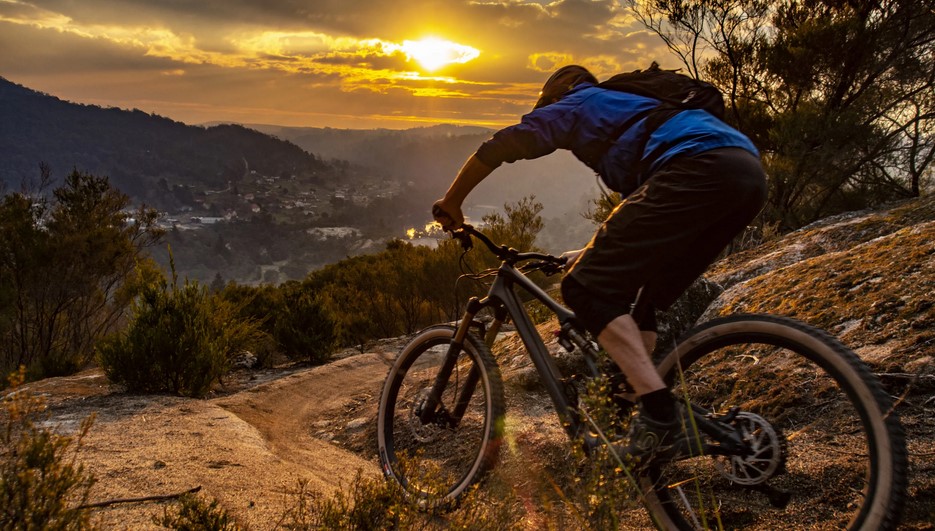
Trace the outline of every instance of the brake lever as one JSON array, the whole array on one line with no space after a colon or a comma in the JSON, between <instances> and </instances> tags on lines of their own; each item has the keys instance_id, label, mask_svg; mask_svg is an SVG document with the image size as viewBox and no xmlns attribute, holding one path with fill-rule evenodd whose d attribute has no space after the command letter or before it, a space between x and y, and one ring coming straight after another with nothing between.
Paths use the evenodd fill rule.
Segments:
<instances>
[{"instance_id":1,"label":"brake lever","mask_svg":"<svg viewBox=\"0 0 935 531\"><path fill-rule=\"evenodd\" d=\"M447 232L451 232L452 238L459 240L464 251L470 251L473 247L473 243L470 234L461 229L452 229ZM447 213L436 204L432 208L433 217L437 219L442 216L452 219Z\"/></svg>"},{"instance_id":2,"label":"brake lever","mask_svg":"<svg viewBox=\"0 0 935 531\"><path fill-rule=\"evenodd\" d=\"M451 233L453 239L458 239L463 250L468 251L473 248L473 241L470 235L466 232L462 230L452 230Z\"/></svg>"}]
</instances>

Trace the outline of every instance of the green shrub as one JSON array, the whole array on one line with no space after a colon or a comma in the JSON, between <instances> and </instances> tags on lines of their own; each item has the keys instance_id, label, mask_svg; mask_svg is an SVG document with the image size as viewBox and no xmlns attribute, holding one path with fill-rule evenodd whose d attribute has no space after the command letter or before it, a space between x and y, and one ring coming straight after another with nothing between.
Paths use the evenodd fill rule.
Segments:
<instances>
[{"instance_id":1,"label":"green shrub","mask_svg":"<svg viewBox=\"0 0 935 531\"><path fill-rule=\"evenodd\" d=\"M241 527L219 504L217 500L207 502L195 494L185 494L180 499L180 506L176 509L166 509L161 519L154 519L156 524L171 529L181 531L239 531Z\"/></svg>"},{"instance_id":2,"label":"green shrub","mask_svg":"<svg viewBox=\"0 0 935 531\"><path fill-rule=\"evenodd\" d=\"M281 287L283 304L279 307L273 331L273 336L284 354L293 359L305 359L312 363L324 363L331 357L336 341L336 325L318 298L308 290L299 285L286 284Z\"/></svg>"},{"instance_id":3,"label":"green shrub","mask_svg":"<svg viewBox=\"0 0 935 531\"><path fill-rule=\"evenodd\" d=\"M307 360L312 363L322 363L328 360L333 352L336 341L336 323L310 284L291 281L278 287L270 286L255 287L230 284L220 291L220 296L236 305L242 317L256 321L261 331L266 334L274 349L294 360ZM262 363L264 353L267 359L272 356L262 351L256 353Z\"/></svg>"},{"instance_id":4,"label":"green shrub","mask_svg":"<svg viewBox=\"0 0 935 531\"><path fill-rule=\"evenodd\" d=\"M203 396L230 370L230 357L251 346L258 338L256 323L242 318L233 304L210 292L204 285L187 281L180 287L174 272L171 286L162 278L145 286L141 294L134 302L132 320L124 332L109 339L99 346L99 360L109 380L126 385L130 392L156 392L169 391L180 395L198 397Z\"/></svg>"},{"instance_id":5,"label":"green shrub","mask_svg":"<svg viewBox=\"0 0 935 531\"><path fill-rule=\"evenodd\" d=\"M68 530L91 529L89 512L81 506L87 503L89 491L96 480L85 472L83 466L75 464L74 458L93 421L91 418L85 420L74 437L58 435L42 427L36 422L43 419L44 404L42 400L18 388L24 380L25 368L9 377L12 386L0 404L0 479L0 530Z\"/></svg>"}]
</instances>

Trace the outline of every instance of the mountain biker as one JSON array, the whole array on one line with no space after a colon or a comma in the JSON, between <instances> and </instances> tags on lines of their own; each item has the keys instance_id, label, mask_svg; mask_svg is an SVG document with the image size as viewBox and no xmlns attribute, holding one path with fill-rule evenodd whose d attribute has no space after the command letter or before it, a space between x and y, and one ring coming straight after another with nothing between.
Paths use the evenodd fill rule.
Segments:
<instances>
[{"instance_id":1,"label":"mountain biker","mask_svg":"<svg viewBox=\"0 0 935 531\"><path fill-rule=\"evenodd\" d=\"M632 423L625 451L643 460L685 457L697 443L684 427L686 415L656 371L650 356L656 341L655 310L665 310L698 278L728 243L757 215L766 200L766 184L757 149L747 137L702 109L682 110L651 132L642 152L638 152L646 120L641 118L621 133L616 129L660 103L652 98L598 87L596 77L579 65L562 66L546 81L534 109L517 124L498 131L468 158L445 195L433 205L433 217L448 231L463 224L462 203L470 191L502 163L545 156L560 148L569 150L599 175L605 185L625 198L606 219L584 249L564 253L571 265L561 284L563 299L623 372L639 397L639 413Z\"/></svg>"}]
</instances>

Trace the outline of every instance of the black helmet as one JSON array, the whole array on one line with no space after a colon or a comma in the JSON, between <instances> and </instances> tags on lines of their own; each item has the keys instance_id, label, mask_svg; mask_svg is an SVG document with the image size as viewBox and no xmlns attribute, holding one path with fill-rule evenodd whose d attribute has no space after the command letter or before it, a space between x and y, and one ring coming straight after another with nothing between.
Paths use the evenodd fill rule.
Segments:
<instances>
[{"instance_id":1,"label":"black helmet","mask_svg":"<svg viewBox=\"0 0 935 531\"><path fill-rule=\"evenodd\" d=\"M550 104L557 100L567 91L581 83L586 82L597 84L597 80L586 68L576 65L567 65L559 69L551 75L544 85L540 93L540 97L534 107L536 109Z\"/></svg>"}]
</instances>

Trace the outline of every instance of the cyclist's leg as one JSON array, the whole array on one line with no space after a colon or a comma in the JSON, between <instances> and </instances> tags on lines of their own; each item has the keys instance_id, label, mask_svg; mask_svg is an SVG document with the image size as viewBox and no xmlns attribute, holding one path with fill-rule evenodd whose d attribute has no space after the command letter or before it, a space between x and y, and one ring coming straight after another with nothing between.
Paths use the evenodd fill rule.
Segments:
<instances>
[{"instance_id":1,"label":"cyclist's leg","mask_svg":"<svg viewBox=\"0 0 935 531\"><path fill-rule=\"evenodd\" d=\"M765 179L757 158L743 150L723 149L673 161L618 206L598 231L563 282L564 299L619 366L641 398L644 412L662 422L674 421L674 401L656 374L640 332L655 332L655 326L646 326L655 308L664 309L674 301L760 209L765 199ZM633 316L628 313L638 293L640 301Z\"/></svg>"},{"instance_id":2,"label":"cyclist's leg","mask_svg":"<svg viewBox=\"0 0 935 531\"><path fill-rule=\"evenodd\" d=\"M640 395L666 387L658 376L650 360L649 354L654 347L656 332L654 315L651 310L645 313L653 318L641 319L630 314L632 298L625 297L614 299L605 297L600 293L587 289L570 274L562 282L563 301L575 312L580 323L593 335L626 375L629 382Z\"/></svg>"}]
</instances>

